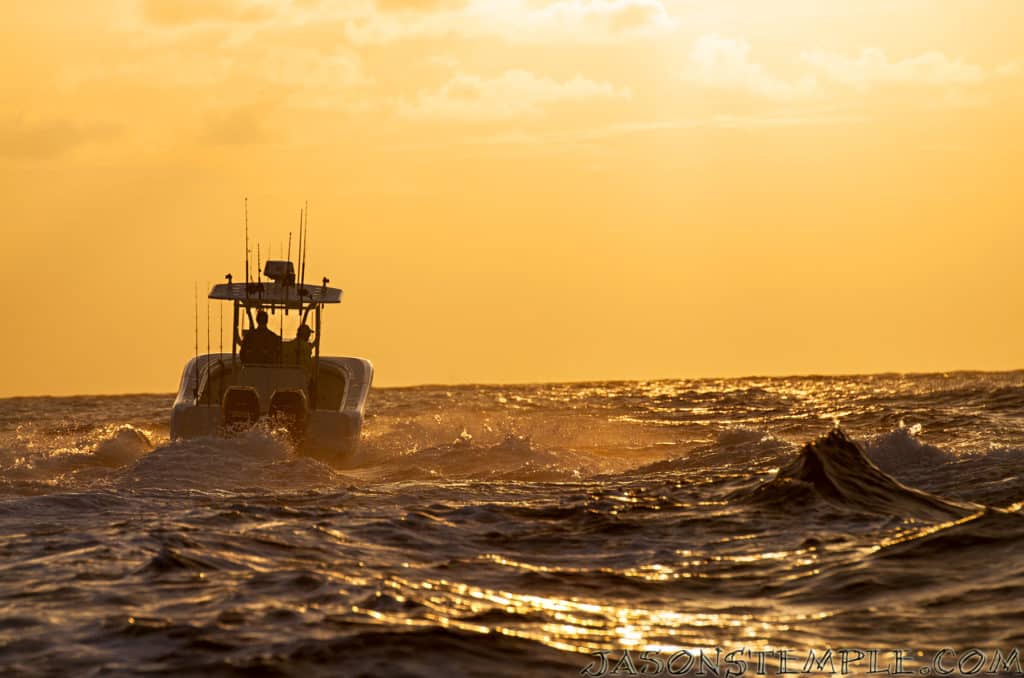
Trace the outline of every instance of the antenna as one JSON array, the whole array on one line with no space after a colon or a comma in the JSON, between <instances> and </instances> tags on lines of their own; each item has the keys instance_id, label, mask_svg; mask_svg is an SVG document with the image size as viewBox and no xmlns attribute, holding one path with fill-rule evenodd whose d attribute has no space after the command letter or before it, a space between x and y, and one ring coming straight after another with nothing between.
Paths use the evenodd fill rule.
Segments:
<instances>
[{"instance_id":1,"label":"antenna","mask_svg":"<svg viewBox=\"0 0 1024 678\"><path fill-rule=\"evenodd\" d=\"M306 201L304 209L305 223L305 235L303 240L304 246L302 254L300 277L300 282L304 285L304 279L306 263L306 258L308 251L308 201Z\"/></svg>"},{"instance_id":2,"label":"antenna","mask_svg":"<svg viewBox=\"0 0 1024 678\"><path fill-rule=\"evenodd\" d=\"M287 254L286 261L291 262L290 254L291 254L292 233L290 230L289 234L288 243Z\"/></svg>"},{"instance_id":3,"label":"antenna","mask_svg":"<svg viewBox=\"0 0 1024 678\"><path fill-rule=\"evenodd\" d=\"M194 281L194 306L195 322L194 326L195 336L195 348L193 368L194 378L193 393L194 399L198 400L198 313L198 284Z\"/></svg>"},{"instance_id":4,"label":"antenna","mask_svg":"<svg viewBox=\"0 0 1024 678\"><path fill-rule=\"evenodd\" d=\"M298 272L300 269L300 263L302 258L303 236L304 210L300 207L300 218L299 225L298 244L296 266ZM300 294L300 301L301 299L301 292Z\"/></svg>"},{"instance_id":5,"label":"antenna","mask_svg":"<svg viewBox=\"0 0 1024 678\"><path fill-rule=\"evenodd\" d=\"M248 222L247 199L247 195L244 200L245 210L244 215L245 213L245 265L246 285L248 286L250 279L250 266L249 262L250 256L248 230Z\"/></svg>"},{"instance_id":6,"label":"antenna","mask_svg":"<svg viewBox=\"0 0 1024 678\"><path fill-rule=\"evenodd\" d=\"M211 391L211 373L210 369L211 361L210 338L210 301L207 297L207 322L206 326L207 350L206 361L207 365L206 374L206 385L208 406L211 403L212 394ZM210 286L208 282L206 286Z\"/></svg>"},{"instance_id":7,"label":"antenna","mask_svg":"<svg viewBox=\"0 0 1024 678\"><path fill-rule=\"evenodd\" d=\"M259 282L261 283L262 269L260 254L260 245L261 244L257 243L257 273Z\"/></svg>"}]
</instances>

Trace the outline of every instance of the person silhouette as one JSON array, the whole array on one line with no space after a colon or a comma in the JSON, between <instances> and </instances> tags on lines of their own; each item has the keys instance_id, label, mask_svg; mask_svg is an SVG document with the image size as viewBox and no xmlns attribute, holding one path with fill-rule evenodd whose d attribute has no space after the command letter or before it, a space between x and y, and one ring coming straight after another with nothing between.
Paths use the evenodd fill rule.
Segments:
<instances>
[{"instance_id":1,"label":"person silhouette","mask_svg":"<svg viewBox=\"0 0 1024 678\"><path fill-rule=\"evenodd\" d=\"M257 327L246 332L241 344L240 357L243 364L279 364L281 360L281 338L267 327L269 319L267 312L261 309L256 316Z\"/></svg>"},{"instance_id":2,"label":"person silhouette","mask_svg":"<svg viewBox=\"0 0 1024 678\"><path fill-rule=\"evenodd\" d=\"M312 330L308 325L302 324L297 329L296 338L290 341L284 342L282 349L282 363L288 365L297 365L309 372L312 359L311 356L313 345L309 340Z\"/></svg>"}]
</instances>

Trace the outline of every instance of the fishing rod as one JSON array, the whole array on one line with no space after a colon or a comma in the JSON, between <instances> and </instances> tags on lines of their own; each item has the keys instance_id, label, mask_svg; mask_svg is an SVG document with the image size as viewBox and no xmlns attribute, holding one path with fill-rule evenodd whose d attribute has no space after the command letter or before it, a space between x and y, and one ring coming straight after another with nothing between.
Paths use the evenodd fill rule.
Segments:
<instances>
[{"instance_id":1,"label":"fishing rod","mask_svg":"<svg viewBox=\"0 0 1024 678\"><path fill-rule=\"evenodd\" d=\"M304 210L300 207L300 214L298 242L298 247L296 265L297 272L300 268L299 262L300 263L302 258L303 236ZM301 299L301 290L300 292L300 301Z\"/></svg>"},{"instance_id":2,"label":"fishing rod","mask_svg":"<svg viewBox=\"0 0 1024 678\"><path fill-rule=\"evenodd\" d=\"M221 380L219 389L218 390L218 397L224 390L224 374L225 370L223 344L223 303L218 305L219 313L219 340L218 363L220 367Z\"/></svg>"},{"instance_id":3,"label":"fishing rod","mask_svg":"<svg viewBox=\"0 0 1024 678\"><path fill-rule=\"evenodd\" d=\"M304 284L304 279L306 264L306 259L308 252L308 200L305 204L304 212L305 218L305 233L303 246L300 276L300 280L301 284Z\"/></svg>"},{"instance_id":4,"label":"fishing rod","mask_svg":"<svg viewBox=\"0 0 1024 678\"><path fill-rule=\"evenodd\" d=\"M246 286L247 290L250 280L250 253L249 246L248 223L247 196L244 201L245 207L244 216L245 230L245 276Z\"/></svg>"},{"instance_id":5,"label":"fishing rod","mask_svg":"<svg viewBox=\"0 0 1024 678\"><path fill-rule=\"evenodd\" d=\"M198 338L198 284L194 281L194 321L195 343L193 369L194 376L193 395L198 405L198 391L199 387L198 382L198 349L199 345Z\"/></svg>"},{"instance_id":6,"label":"fishing rod","mask_svg":"<svg viewBox=\"0 0 1024 678\"><path fill-rule=\"evenodd\" d=\"M208 296L207 301L207 314L206 335L207 343L206 366L206 384L207 404L210 405L212 396L211 387L211 361L212 357L210 343L210 301ZM209 283L206 284L209 288Z\"/></svg>"}]
</instances>

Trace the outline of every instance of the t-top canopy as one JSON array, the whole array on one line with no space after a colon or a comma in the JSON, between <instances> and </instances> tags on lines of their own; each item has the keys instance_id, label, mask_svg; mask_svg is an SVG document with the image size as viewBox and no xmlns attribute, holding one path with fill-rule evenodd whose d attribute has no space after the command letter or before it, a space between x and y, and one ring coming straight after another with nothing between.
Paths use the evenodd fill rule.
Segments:
<instances>
[{"instance_id":1,"label":"t-top canopy","mask_svg":"<svg viewBox=\"0 0 1024 678\"><path fill-rule=\"evenodd\" d=\"M306 284L283 284L275 283L232 283L215 285L209 295L210 299L237 301L247 306L273 305L297 308L311 304L328 304L341 302L342 289Z\"/></svg>"}]
</instances>

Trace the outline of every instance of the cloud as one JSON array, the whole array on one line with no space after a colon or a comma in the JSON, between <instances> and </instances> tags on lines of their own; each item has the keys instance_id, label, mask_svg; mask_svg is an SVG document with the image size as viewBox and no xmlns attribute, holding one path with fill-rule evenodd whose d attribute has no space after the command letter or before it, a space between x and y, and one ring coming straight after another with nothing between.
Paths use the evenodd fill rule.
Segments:
<instances>
[{"instance_id":1,"label":"cloud","mask_svg":"<svg viewBox=\"0 0 1024 678\"><path fill-rule=\"evenodd\" d=\"M251 77L261 77L272 83L286 87L314 91L331 92L354 85L365 84L369 81L363 72L361 61L357 53L348 49L332 53L324 53L318 50L298 48L281 48L276 50L268 51L249 65L239 64L238 68Z\"/></svg>"},{"instance_id":2,"label":"cloud","mask_svg":"<svg viewBox=\"0 0 1024 678\"><path fill-rule=\"evenodd\" d=\"M662 0L462 0L267 0L137 0L140 8L140 17L147 26L174 30L189 29L227 28L242 36L269 25L306 30L320 26L336 26L339 38L355 44L387 44L405 40L446 38L454 36L471 39L496 38L510 42L548 42L569 39L586 42L618 40L626 36L643 36L674 29L677 24Z\"/></svg>"},{"instance_id":3,"label":"cloud","mask_svg":"<svg viewBox=\"0 0 1024 678\"><path fill-rule=\"evenodd\" d=\"M694 42L685 74L686 79L709 87L738 90L777 100L791 100L819 93L825 83L861 90L880 85L916 85L963 89L984 83L998 77L1016 77L1020 71L1019 63L1012 61L991 69L950 57L941 52L932 51L897 61L890 60L884 50L872 47L864 48L855 57L820 50L802 52L799 60L813 71L795 79L786 79L770 73L760 64L752 61L750 45L743 39L735 39L713 34L702 36ZM966 95L950 98L950 105L984 105L979 97Z\"/></svg>"},{"instance_id":4,"label":"cloud","mask_svg":"<svg viewBox=\"0 0 1024 678\"><path fill-rule=\"evenodd\" d=\"M788 113L784 112L759 115L728 115L724 114L712 116L708 126L725 129L755 129L843 125L852 125L867 122L870 118L863 114L823 111L810 111L804 114Z\"/></svg>"},{"instance_id":5,"label":"cloud","mask_svg":"<svg viewBox=\"0 0 1024 678\"><path fill-rule=\"evenodd\" d=\"M250 105L229 111L210 115L200 135L200 141L215 145L226 145L239 146L263 143L269 141L272 137L267 123L268 107L264 106Z\"/></svg>"},{"instance_id":6,"label":"cloud","mask_svg":"<svg viewBox=\"0 0 1024 678\"><path fill-rule=\"evenodd\" d=\"M568 81L558 81L523 70L509 70L497 77L488 79L468 74L458 74L436 90L420 92L413 102L403 101L398 108L403 117L470 120L504 120L542 115L546 106L560 102L598 98L628 98L632 95L628 89L618 88L609 83L592 81L579 75Z\"/></svg>"},{"instance_id":7,"label":"cloud","mask_svg":"<svg viewBox=\"0 0 1024 678\"><path fill-rule=\"evenodd\" d=\"M836 109L816 109L800 114L784 112L768 113L761 115L714 115L701 117L646 120L635 120L595 126L547 129L505 129L495 133L442 140L432 139L422 140L414 144L403 144L392 146L392 150L419 151L449 148L456 143L470 146L499 147L532 151L587 147L624 137L651 134L658 135L695 130L744 130L857 125L869 121L869 117Z\"/></svg>"},{"instance_id":8,"label":"cloud","mask_svg":"<svg viewBox=\"0 0 1024 678\"><path fill-rule=\"evenodd\" d=\"M346 41L344 21L320 21L298 0L278 3L271 21L259 20L248 10L266 5L250 0L216 0L208 7L184 3L177 12L147 19L140 13L109 29L118 46L116 58L69 60L61 64L56 78L64 91L134 92L140 96L132 98L134 114L164 98L169 105L184 107L183 116L200 118L197 122L215 129L202 136L207 141L231 138L230 129L201 118L206 110L222 111L245 108L253 99L271 99L282 108L360 114L370 108L392 105L376 94L359 51ZM119 108L128 128L134 130L147 121L131 119L133 112ZM149 20L156 18L165 22L158 25ZM228 17L244 17L234 22ZM148 5L154 12L157 4Z\"/></svg>"},{"instance_id":9,"label":"cloud","mask_svg":"<svg viewBox=\"0 0 1024 678\"><path fill-rule=\"evenodd\" d=\"M1022 71L1020 63L1016 61L1010 61L999 66L996 70L997 75L1004 77L1016 77L1020 75Z\"/></svg>"},{"instance_id":10,"label":"cloud","mask_svg":"<svg viewBox=\"0 0 1024 678\"><path fill-rule=\"evenodd\" d=\"M382 10L387 11L436 11L442 9L460 8L466 5L468 0L375 0L376 6Z\"/></svg>"},{"instance_id":11,"label":"cloud","mask_svg":"<svg viewBox=\"0 0 1024 678\"><path fill-rule=\"evenodd\" d=\"M763 66L750 60L750 45L743 39L733 39L712 34L697 38L691 50L689 64L684 74L687 80L710 87L745 91L763 97L786 100L806 96L814 92L817 86L816 80L808 75L794 82L769 74Z\"/></svg>"},{"instance_id":12,"label":"cloud","mask_svg":"<svg viewBox=\"0 0 1024 678\"><path fill-rule=\"evenodd\" d=\"M383 44L411 39L457 36L468 38L494 37L510 42L540 42L566 40L597 42L620 39L625 36L640 36L673 29L676 23L661 0L560 0L543 4L526 0L470 0L459 3L440 0L378 0L377 11L360 12L348 4L343 6L324 0L319 9L321 18L329 13L347 22L347 37L354 42L364 44Z\"/></svg>"},{"instance_id":13,"label":"cloud","mask_svg":"<svg viewBox=\"0 0 1024 678\"><path fill-rule=\"evenodd\" d=\"M953 86L975 85L989 79L991 74L981 67L958 59L952 59L941 52L933 51L898 61L890 61L885 51L879 48L863 48L858 56L852 57L818 50L801 53L802 60L821 73L829 80L840 84L857 88L866 88L878 84L911 84Z\"/></svg>"},{"instance_id":14,"label":"cloud","mask_svg":"<svg viewBox=\"0 0 1024 678\"><path fill-rule=\"evenodd\" d=\"M608 34L636 31L667 29L674 27L675 23L662 3L658 0L562 0L527 13L529 23L569 31L585 28L593 32Z\"/></svg>"},{"instance_id":15,"label":"cloud","mask_svg":"<svg viewBox=\"0 0 1024 678\"><path fill-rule=\"evenodd\" d=\"M86 144L104 141L116 137L120 130L116 125L97 123L83 124L61 119L27 121L23 119L0 121L0 155L12 157L51 157L61 155L73 149Z\"/></svg>"},{"instance_id":16,"label":"cloud","mask_svg":"<svg viewBox=\"0 0 1024 678\"><path fill-rule=\"evenodd\" d=\"M92 86L96 83L106 84L114 81L154 89L190 89L192 97L202 97L202 92L221 103L233 93L247 95L263 92L287 96L303 107L334 107L335 102L345 102L354 88L370 83L358 51L343 46L329 47L304 46L286 36L255 36L226 45L220 33L187 32L163 36L158 48L143 44L122 49L123 58L115 64L68 65L62 77L69 87Z\"/></svg>"},{"instance_id":17,"label":"cloud","mask_svg":"<svg viewBox=\"0 0 1024 678\"><path fill-rule=\"evenodd\" d=\"M267 20L275 15L274 8L270 4L248 0L141 0L141 9L143 17L150 23L165 26L182 26L199 23L222 22L258 22Z\"/></svg>"}]
</instances>

